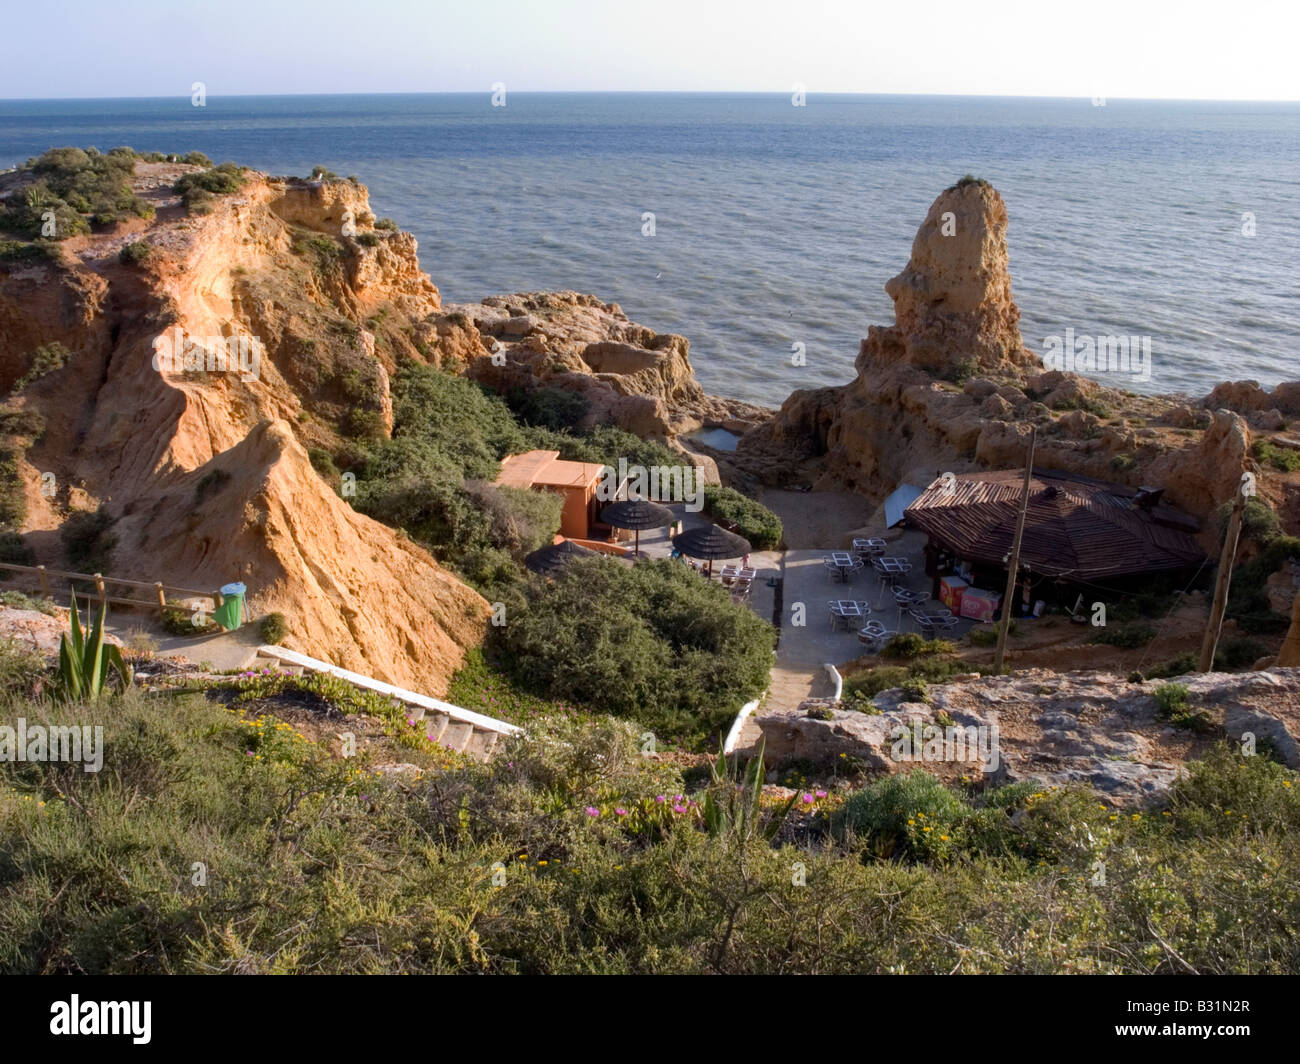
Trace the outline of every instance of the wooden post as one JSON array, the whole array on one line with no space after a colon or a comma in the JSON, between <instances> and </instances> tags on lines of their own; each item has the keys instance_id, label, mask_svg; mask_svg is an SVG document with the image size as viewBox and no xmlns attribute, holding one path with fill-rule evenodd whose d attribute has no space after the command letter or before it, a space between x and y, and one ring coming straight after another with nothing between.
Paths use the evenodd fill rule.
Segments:
<instances>
[{"instance_id":1,"label":"wooden post","mask_svg":"<svg viewBox=\"0 0 1300 1064\"><path fill-rule=\"evenodd\" d=\"M1020 553L1030 494L1033 465L1036 447L1036 427L1031 427L1028 457L1008 572L1008 579L1001 605L1002 613L994 665L996 675L1002 672L1014 601Z\"/></svg>"},{"instance_id":2,"label":"wooden post","mask_svg":"<svg viewBox=\"0 0 1300 1064\"><path fill-rule=\"evenodd\" d=\"M1242 490L1238 490L1234 503L1221 555L1209 621L1202 643L1198 665L1198 672L1208 672L1212 670L1214 656L1226 611L1232 570L1237 552L1246 497Z\"/></svg>"},{"instance_id":3,"label":"wooden post","mask_svg":"<svg viewBox=\"0 0 1300 1064\"><path fill-rule=\"evenodd\" d=\"M155 587L160 615L165 615L166 607L166 599L163 584L160 582L156 582Z\"/></svg>"},{"instance_id":4,"label":"wooden post","mask_svg":"<svg viewBox=\"0 0 1300 1064\"><path fill-rule=\"evenodd\" d=\"M96 587L100 604L106 606L106 590L104 581L100 573L94 573L93 577Z\"/></svg>"},{"instance_id":5,"label":"wooden post","mask_svg":"<svg viewBox=\"0 0 1300 1064\"><path fill-rule=\"evenodd\" d=\"M45 565L39 565L38 570L41 591L44 598L52 598L49 578Z\"/></svg>"}]
</instances>

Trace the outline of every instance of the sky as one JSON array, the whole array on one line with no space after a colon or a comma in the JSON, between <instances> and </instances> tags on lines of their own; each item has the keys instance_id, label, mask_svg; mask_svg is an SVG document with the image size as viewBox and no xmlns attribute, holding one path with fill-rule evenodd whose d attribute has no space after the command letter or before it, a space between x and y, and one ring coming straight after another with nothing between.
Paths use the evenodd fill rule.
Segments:
<instances>
[{"instance_id":1,"label":"sky","mask_svg":"<svg viewBox=\"0 0 1300 1064\"><path fill-rule=\"evenodd\" d=\"M791 92L797 83L811 93L892 93L1263 100L1300 100L1300 3L1295 0L891 0L659 0L649 4L613 0L325 0L45 0L6 6L0 99L189 96L196 80L217 95L487 91L500 82L510 91L702 91Z\"/></svg>"}]
</instances>

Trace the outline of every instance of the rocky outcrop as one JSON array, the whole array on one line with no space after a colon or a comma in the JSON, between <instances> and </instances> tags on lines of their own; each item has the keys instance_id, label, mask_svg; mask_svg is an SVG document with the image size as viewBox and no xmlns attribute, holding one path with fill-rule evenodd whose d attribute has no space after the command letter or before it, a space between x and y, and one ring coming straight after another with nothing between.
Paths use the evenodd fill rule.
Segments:
<instances>
[{"instance_id":1,"label":"rocky outcrop","mask_svg":"<svg viewBox=\"0 0 1300 1064\"><path fill-rule=\"evenodd\" d=\"M64 560L56 530L72 509L102 509L112 523L114 576L206 589L239 578L249 585L252 615L277 609L290 623L289 645L384 680L439 695L468 647L482 642L487 605L396 532L359 515L311 468L307 447L337 448L344 434L390 432L393 414L387 383L399 357L422 358L416 325L442 312L438 291L420 269L412 236L374 227L365 187L351 181L306 182L251 173L240 192L214 197L209 214L186 213L169 190L181 166L141 189L156 197L157 219L146 230L123 236L110 233L64 242L61 260L0 266L0 322L23 324L0 335L0 378L14 379L30 364L32 344L60 342L70 351L65 367L32 384L6 406L17 423L38 415L45 425L19 462L29 504L23 526L38 561L58 566ZM123 242L143 239L153 249L143 264L118 262Z\"/></svg>"},{"instance_id":2,"label":"rocky outcrop","mask_svg":"<svg viewBox=\"0 0 1300 1064\"><path fill-rule=\"evenodd\" d=\"M881 692L873 701L880 712L867 714L827 700L812 700L793 710L759 711L752 719L761 732L766 757L773 761L795 759L829 765L844 755L885 773L920 768L946 779L1035 780L1046 786L1087 785L1119 803L1134 803L1160 796L1178 776L1183 763L1222 739L1277 757L1293 768L1300 768L1300 669L1276 667L1268 671L1237 674L1214 673L1177 678L1189 690L1187 710L1202 717L1197 730L1162 719L1155 696L1160 682L1130 683L1112 674L1089 672L1057 673L1038 668L1000 677L965 676L927 690L928 701L909 701L906 689ZM975 729L958 738L926 729Z\"/></svg>"},{"instance_id":3,"label":"rocky outcrop","mask_svg":"<svg viewBox=\"0 0 1300 1064\"><path fill-rule=\"evenodd\" d=\"M629 320L617 304L607 304L593 296L567 291L490 297L481 303L448 305L447 320L454 324L472 324L482 343L477 349L467 344L462 350L466 374L499 391L553 387L581 395L589 404L582 427L609 421L634 434L668 440L703 427L723 427L744 432L767 420L772 412L741 402L707 395L694 377L687 338L674 334L661 334Z\"/></svg>"},{"instance_id":4,"label":"rocky outcrop","mask_svg":"<svg viewBox=\"0 0 1300 1064\"><path fill-rule=\"evenodd\" d=\"M744 436L731 464L768 484L810 483L819 490L851 489L878 501L902 483L929 484L940 472L1019 467L1025 461L1030 426L1038 431L1037 465L1134 486L1161 485L1169 502L1203 517L1235 493L1242 471L1250 467L1251 429L1240 412L1257 405L1289 407L1299 386L1283 385L1265 399L1239 388L1210 399L1210 410L1175 399L1137 396L1078 374L1047 367L1022 344L1006 251L1007 210L999 194L984 182L964 182L937 197L918 232L907 267L884 286L894 302L895 324L870 327L856 359L856 378L842 387L793 392L772 420Z\"/></svg>"}]
</instances>

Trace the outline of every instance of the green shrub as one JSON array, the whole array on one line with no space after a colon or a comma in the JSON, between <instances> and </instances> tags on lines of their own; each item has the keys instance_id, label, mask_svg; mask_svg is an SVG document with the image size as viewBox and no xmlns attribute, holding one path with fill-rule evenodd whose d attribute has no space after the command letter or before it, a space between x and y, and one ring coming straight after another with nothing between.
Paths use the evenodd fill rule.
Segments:
<instances>
[{"instance_id":1,"label":"green shrub","mask_svg":"<svg viewBox=\"0 0 1300 1064\"><path fill-rule=\"evenodd\" d=\"M1269 646L1256 639L1245 637L1235 637L1224 642L1215 655L1215 668L1239 669L1249 667L1256 661L1269 654Z\"/></svg>"},{"instance_id":2,"label":"green shrub","mask_svg":"<svg viewBox=\"0 0 1300 1064\"><path fill-rule=\"evenodd\" d=\"M920 702L928 704L931 700L927 685L924 680L916 679L910 679L899 686L900 700L904 702Z\"/></svg>"},{"instance_id":3,"label":"green shrub","mask_svg":"<svg viewBox=\"0 0 1300 1064\"><path fill-rule=\"evenodd\" d=\"M153 248L148 242L136 241L123 246L119 253L119 261L126 265L139 265L148 260L152 254Z\"/></svg>"},{"instance_id":4,"label":"green shrub","mask_svg":"<svg viewBox=\"0 0 1300 1064\"><path fill-rule=\"evenodd\" d=\"M1300 451L1278 446L1270 440L1265 438L1259 438L1252 444L1252 454L1258 461L1278 471L1292 473L1300 471Z\"/></svg>"},{"instance_id":5,"label":"green shrub","mask_svg":"<svg viewBox=\"0 0 1300 1064\"><path fill-rule=\"evenodd\" d=\"M215 196L233 194L243 188L247 180L245 169L230 161L200 172L185 174L174 183L173 191L181 196L187 209L201 213L208 213Z\"/></svg>"},{"instance_id":6,"label":"green shrub","mask_svg":"<svg viewBox=\"0 0 1300 1064\"><path fill-rule=\"evenodd\" d=\"M259 622L259 632L263 643L271 645L279 645L289 633L288 619L281 612L273 612L263 616Z\"/></svg>"},{"instance_id":7,"label":"green shrub","mask_svg":"<svg viewBox=\"0 0 1300 1064\"><path fill-rule=\"evenodd\" d=\"M38 438L43 434L46 424L44 417L37 410L26 408L19 409L5 408L0 410L0 436L28 437L33 439Z\"/></svg>"},{"instance_id":8,"label":"green shrub","mask_svg":"<svg viewBox=\"0 0 1300 1064\"><path fill-rule=\"evenodd\" d=\"M204 153L197 151L192 151L183 156L182 162L189 165L195 165L209 168L214 166L213 161Z\"/></svg>"},{"instance_id":9,"label":"green shrub","mask_svg":"<svg viewBox=\"0 0 1300 1064\"><path fill-rule=\"evenodd\" d=\"M170 634L183 637L190 637L213 634L220 631L220 627L212 620L210 614L202 613L176 600L168 600L162 616L162 627ZM194 623L201 617L201 623Z\"/></svg>"},{"instance_id":10,"label":"green shrub","mask_svg":"<svg viewBox=\"0 0 1300 1064\"><path fill-rule=\"evenodd\" d=\"M920 860L937 857L958 847L951 844L972 814L971 808L930 773L918 771L892 774L849 796L835 819L838 833L850 832L866 840L879 856L905 856Z\"/></svg>"},{"instance_id":11,"label":"green shrub","mask_svg":"<svg viewBox=\"0 0 1300 1064\"><path fill-rule=\"evenodd\" d=\"M506 395L507 404L518 419L525 424L553 430L564 430L573 428L588 413L589 402L579 394L555 387L542 387L528 390L514 389Z\"/></svg>"},{"instance_id":12,"label":"green shrub","mask_svg":"<svg viewBox=\"0 0 1300 1064\"><path fill-rule=\"evenodd\" d=\"M1203 711L1194 710L1187 702L1190 695L1189 687L1180 683L1165 683L1155 689L1154 696L1157 707L1157 719L1168 722L1176 726L1202 733L1208 733L1215 730L1214 721Z\"/></svg>"},{"instance_id":13,"label":"green shrub","mask_svg":"<svg viewBox=\"0 0 1300 1064\"><path fill-rule=\"evenodd\" d=\"M1195 672L1198 664L1196 656L1190 653L1186 653L1147 670L1146 679L1164 679L1189 674Z\"/></svg>"},{"instance_id":14,"label":"green shrub","mask_svg":"<svg viewBox=\"0 0 1300 1064\"><path fill-rule=\"evenodd\" d=\"M0 562L30 566L34 564L34 556L20 533L9 530L0 532Z\"/></svg>"},{"instance_id":15,"label":"green shrub","mask_svg":"<svg viewBox=\"0 0 1300 1064\"><path fill-rule=\"evenodd\" d=\"M46 675L46 668L42 656L30 644L18 641L11 637L2 637L0 641L0 698L7 702L16 697L35 697L41 692Z\"/></svg>"},{"instance_id":16,"label":"green shrub","mask_svg":"<svg viewBox=\"0 0 1300 1064\"><path fill-rule=\"evenodd\" d=\"M1090 643L1108 645L1124 649L1133 649L1148 644L1157 634L1155 627L1149 624L1139 623L1111 627L1103 626L1096 629L1089 640Z\"/></svg>"},{"instance_id":17,"label":"green shrub","mask_svg":"<svg viewBox=\"0 0 1300 1064\"><path fill-rule=\"evenodd\" d=\"M910 660L926 656L954 654L957 649L956 644L950 641L939 639L927 640L918 633L899 633L889 639L881 651L881 658Z\"/></svg>"},{"instance_id":18,"label":"green shrub","mask_svg":"<svg viewBox=\"0 0 1300 1064\"><path fill-rule=\"evenodd\" d=\"M0 603L11 608L35 611L51 616L58 616L57 610L48 599L34 599L22 592L10 590L0 592Z\"/></svg>"},{"instance_id":19,"label":"green shrub","mask_svg":"<svg viewBox=\"0 0 1300 1064\"><path fill-rule=\"evenodd\" d=\"M107 154L75 148L58 148L30 161L26 168L36 180L11 197L6 208L0 211L0 227L33 239L44 237L58 241L89 230L90 224L109 225L129 217L153 218L153 206L135 194L132 187L136 154L129 148L114 149ZM52 212L54 234L43 232Z\"/></svg>"},{"instance_id":20,"label":"green shrub","mask_svg":"<svg viewBox=\"0 0 1300 1064\"><path fill-rule=\"evenodd\" d=\"M15 530L20 529L26 518L26 502L20 465L22 454L17 448L9 446L0 446L0 529Z\"/></svg>"},{"instance_id":21,"label":"green shrub","mask_svg":"<svg viewBox=\"0 0 1300 1064\"><path fill-rule=\"evenodd\" d=\"M27 368L14 384L10 394L18 394L37 381L63 367L70 356L68 349L58 341L38 347L27 359Z\"/></svg>"},{"instance_id":22,"label":"green shrub","mask_svg":"<svg viewBox=\"0 0 1300 1064\"><path fill-rule=\"evenodd\" d=\"M783 528L779 517L768 508L732 488L709 485L704 488L704 512L720 524L733 529L738 534L747 539L755 550L768 550L778 548L782 542Z\"/></svg>"},{"instance_id":23,"label":"green shrub","mask_svg":"<svg viewBox=\"0 0 1300 1064\"><path fill-rule=\"evenodd\" d=\"M397 223L391 218L386 217L375 220L374 225L375 229L391 231L398 231L399 227Z\"/></svg>"},{"instance_id":24,"label":"green shrub","mask_svg":"<svg viewBox=\"0 0 1300 1064\"><path fill-rule=\"evenodd\" d=\"M762 693L770 669L774 630L746 607L732 603L724 588L702 580L685 565L669 561L647 562L633 567L602 557L574 559L555 581L531 581L522 608L507 616L505 626L493 630L524 687L547 697L575 701L617 716L632 717L661 737L701 745L724 733L742 704Z\"/></svg>"},{"instance_id":25,"label":"green shrub","mask_svg":"<svg viewBox=\"0 0 1300 1064\"><path fill-rule=\"evenodd\" d=\"M111 567L111 553L116 544L116 537L111 531L112 519L102 508L96 511L74 510L65 520L58 531L69 566L74 571L90 573L107 573Z\"/></svg>"}]
</instances>

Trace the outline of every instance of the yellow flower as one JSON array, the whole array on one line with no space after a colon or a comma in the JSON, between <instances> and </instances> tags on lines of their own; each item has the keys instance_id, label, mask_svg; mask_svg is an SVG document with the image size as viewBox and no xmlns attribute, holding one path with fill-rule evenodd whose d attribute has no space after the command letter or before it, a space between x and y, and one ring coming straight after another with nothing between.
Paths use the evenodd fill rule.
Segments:
<instances>
[{"instance_id":1,"label":"yellow flower","mask_svg":"<svg viewBox=\"0 0 1300 1064\"><path fill-rule=\"evenodd\" d=\"M924 833L925 832L929 832L933 829L932 828L928 826L927 826L923 828Z\"/></svg>"},{"instance_id":2,"label":"yellow flower","mask_svg":"<svg viewBox=\"0 0 1300 1064\"><path fill-rule=\"evenodd\" d=\"M949 840L949 836L945 834L940 836L941 840L945 841Z\"/></svg>"}]
</instances>

